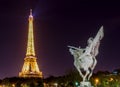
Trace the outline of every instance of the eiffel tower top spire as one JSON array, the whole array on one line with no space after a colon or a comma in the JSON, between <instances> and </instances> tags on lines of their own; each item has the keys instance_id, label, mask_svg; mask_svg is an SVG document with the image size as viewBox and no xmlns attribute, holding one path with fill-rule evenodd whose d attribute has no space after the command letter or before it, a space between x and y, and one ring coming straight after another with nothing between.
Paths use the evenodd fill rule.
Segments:
<instances>
[{"instance_id":1,"label":"eiffel tower top spire","mask_svg":"<svg viewBox=\"0 0 120 87\"><path fill-rule=\"evenodd\" d=\"M32 9L30 9L30 15L32 15Z\"/></svg>"},{"instance_id":2,"label":"eiffel tower top spire","mask_svg":"<svg viewBox=\"0 0 120 87\"><path fill-rule=\"evenodd\" d=\"M27 47L26 56L35 56L35 50L34 45L34 41L33 28L33 22L32 9L30 9L29 21L29 25L28 38Z\"/></svg>"}]
</instances>

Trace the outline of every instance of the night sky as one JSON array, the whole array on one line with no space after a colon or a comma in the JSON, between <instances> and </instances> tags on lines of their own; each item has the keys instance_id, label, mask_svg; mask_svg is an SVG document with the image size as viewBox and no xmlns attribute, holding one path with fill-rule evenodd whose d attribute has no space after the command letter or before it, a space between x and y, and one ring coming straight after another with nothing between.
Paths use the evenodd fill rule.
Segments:
<instances>
[{"instance_id":1,"label":"night sky","mask_svg":"<svg viewBox=\"0 0 120 87\"><path fill-rule=\"evenodd\" d=\"M1 0L0 3L0 79L7 77L9 77L18 76L18 75L22 68L24 61L26 50L27 41L28 25L28 20L29 12L31 8L33 9L34 23L35 48L37 57L37 61L40 69L45 77L52 76L50 75L56 76L60 76L65 74L68 70L73 69L75 68L73 64L73 56L70 54L67 46L69 45L77 47L82 46L80 47L85 48L87 45L87 41L89 37L94 37L102 25L104 26L104 37L101 42L98 56L96 57L98 61L98 63L94 71L96 72L100 70L107 71L112 71L117 68L120 68L120 12L120 3L116 2L106 2L101 0L96 1L90 0Z\"/></svg>"}]
</instances>

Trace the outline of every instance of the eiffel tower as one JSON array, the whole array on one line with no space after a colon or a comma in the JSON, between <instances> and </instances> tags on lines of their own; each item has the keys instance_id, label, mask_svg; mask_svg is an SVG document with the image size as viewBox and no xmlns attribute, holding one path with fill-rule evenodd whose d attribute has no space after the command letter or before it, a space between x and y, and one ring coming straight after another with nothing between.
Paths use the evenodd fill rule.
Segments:
<instances>
[{"instance_id":1,"label":"eiffel tower","mask_svg":"<svg viewBox=\"0 0 120 87\"><path fill-rule=\"evenodd\" d=\"M34 42L33 27L33 21L32 10L30 10L29 20L29 24L28 39L27 46L26 57L24 58L24 62L22 70L19 74L19 77L38 77L42 78L42 76L43 78L42 73L39 69L36 59L37 59L35 53Z\"/></svg>"}]
</instances>

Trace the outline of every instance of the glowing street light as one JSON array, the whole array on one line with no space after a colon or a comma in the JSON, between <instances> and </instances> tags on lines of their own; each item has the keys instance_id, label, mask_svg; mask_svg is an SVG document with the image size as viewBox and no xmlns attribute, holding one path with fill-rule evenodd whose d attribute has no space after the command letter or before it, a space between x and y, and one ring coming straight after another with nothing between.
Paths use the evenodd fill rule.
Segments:
<instances>
[{"instance_id":1,"label":"glowing street light","mask_svg":"<svg viewBox=\"0 0 120 87\"><path fill-rule=\"evenodd\" d=\"M12 84L12 87L15 87L15 84Z\"/></svg>"},{"instance_id":2,"label":"glowing street light","mask_svg":"<svg viewBox=\"0 0 120 87\"><path fill-rule=\"evenodd\" d=\"M113 81L115 79L111 78L110 77L110 81Z\"/></svg>"},{"instance_id":3,"label":"glowing street light","mask_svg":"<svg viewBox=\"0 0 120 87\"><path fill-rule=\"evenodd\" d=\"M58 85L58 83L54 83L55 87L59 86Z\"/></svg>"},{"instance_id":4,"label":"glowing street light","mask_svg":"<svg viewBox=\"0 0 120 87\"><path fill-rule=\"evenodd\" d=\"M99 83L99 79L97 78L96 77L95 82L96 87L97 87L98 83Z\"/></svg>"}]
</instances>

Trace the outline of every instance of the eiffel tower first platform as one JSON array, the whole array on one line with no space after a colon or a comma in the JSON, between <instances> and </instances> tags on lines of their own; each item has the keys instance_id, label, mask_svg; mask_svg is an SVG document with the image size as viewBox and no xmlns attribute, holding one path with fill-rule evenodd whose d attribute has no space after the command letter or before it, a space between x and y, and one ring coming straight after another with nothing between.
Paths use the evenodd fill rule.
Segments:
<instances>
[{"instance_id":1,"label":"eiffel tower first platform","mask_svg":"<svg viewBox=\"0 0 120 87\"><path fill-rule=\"evenodd\" d=\"M42 73L39 69L37 62L36 58L37 60L35 53L34 42L33 27L33 21L32 10L30 10L29 20L29 24L28 37L27 47L26 56L24 59L24 62L22 70L19 74L19 77L38 77L42 78L43 77Z\"/></svg>"}]
</instances>

